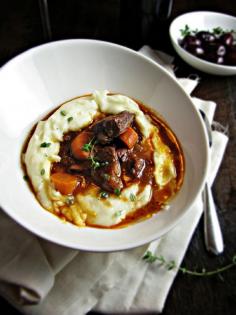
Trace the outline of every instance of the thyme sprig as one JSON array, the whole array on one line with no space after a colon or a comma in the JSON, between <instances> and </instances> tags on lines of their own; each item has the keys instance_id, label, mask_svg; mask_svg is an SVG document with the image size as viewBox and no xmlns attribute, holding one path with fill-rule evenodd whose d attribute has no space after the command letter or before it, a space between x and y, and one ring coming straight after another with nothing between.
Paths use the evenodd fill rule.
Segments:
<instances>
[{"instance_id":1,"label":"thyme sprig","mask_svg":"<svg viewBox=\"0 0 236 315\"><path fill-rule=\"evenodd\" d=\"M185 267L179 267L177 271L179 271L183 273L183 274L187 274L193 276L198 276L202 277L207 276L211 276L219 274L234 267L236 267L236 255L234 255L232 259L232 262L224 266L218 268L214 270L208 271L204 268L200 271L192 270L190 270ZM168 261L162 256L158 256L154 254L150 251L148 251L144 254L143 258L146 262L151 263L157 261L168 270L177 269L177 265L176 265L175 261L171 260L172 261Z\"/></svg>"},{"instance_id":2,"label":"thyme sprig","mask_svg":"<svg viewBox=\"0 0 236 315\"><path fill-rule=\"evenodd\" d=\"M83 145L82 150L86 152L90 152L90 156L88 158L91 162L91 167L94 169L96 169L102 166L102 164L92 155L93 149L95 145L98 142L94 139L96 138L94 136L90 141L90 142Z\"/></svg>"},{"instance_id":3,"label":"thyme sprig","mask_svg":"<svg viewBox=\"0 0 236 315\"><path fill-rule=\"evenodd\" d=\"M91 156L88 158L91 162L91 166L94 170L102 166L101 165L101 164L95 157Z\"/></svg>"},{"instance_id":4,"label":"thyme sprig","mask_svg":"<svg viewBox=\"0 0 236 315\"><path fill-rule=\"evenodd\" d=\"M91 152L94 146L96 141L94 141L94 136L90 141L90 142L83 145L82 150L86 152Z\"/></svg>"}]
</instances>

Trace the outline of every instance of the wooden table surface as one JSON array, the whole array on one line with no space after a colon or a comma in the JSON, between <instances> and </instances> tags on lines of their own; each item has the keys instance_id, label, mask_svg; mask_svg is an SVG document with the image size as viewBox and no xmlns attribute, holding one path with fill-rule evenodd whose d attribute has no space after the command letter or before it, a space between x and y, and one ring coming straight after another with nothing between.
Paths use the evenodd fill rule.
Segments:
<instances>
[{"instance_id":1,"label":"wooden table surface","mask_svg":"<svg viewBox=\"0 0 236 315\"><path fill-rule=\"evenodd\" d=\"M191 74L198 74L201 79L199 85L192 95L203 99L215 101L217 105L215 119L228 129L229 141L226 153L213 187L214 198L219 208L218 213L223 232L225 245L224 253L217 257L209 254L204 247L203 234L203 224L201 220L191 242L183 262L183 266L213 269L228 263L236 253L236 77L219 77L203 74L189 67L177 57L174 62L177 67L176 76L187 76ZM64 1L52 1L48 0L52 27L52 39L87 37L113 41L137 49L146 43L137 35L129 34L125 39L119 32L119 18L116 23L110 24L112 15L117 14L121 0L80 1L76 0ZM165 308L163 312L164 315L184 314L199 315L227 315L236 314L236 268L223 273L223 279L216 276L199 278L178 274L168 296ZM0 19L0 66L12 57L29 48L44 42L38 2L33 0L18 1L14 0L1 0ZM155 48L162 49L170 53L174 54L168 38L168 25L173 18L184 12L195 10L208 10L224 12L236 16L236 2L228 0L212 0L206 1L180 0L174 2L170 19L155 28L149 43ZM86 8L85 1L89 7L89 12L93 14L99 10L103 10L106 18L102 21L96 20L88 25L86 21ZM0 297L0 310L2 314L21 314ZM135 6L135 1L129 0L129 5ZM76 23L74 18L75 10L78 18Z\"/></svg>"}]
</instances>

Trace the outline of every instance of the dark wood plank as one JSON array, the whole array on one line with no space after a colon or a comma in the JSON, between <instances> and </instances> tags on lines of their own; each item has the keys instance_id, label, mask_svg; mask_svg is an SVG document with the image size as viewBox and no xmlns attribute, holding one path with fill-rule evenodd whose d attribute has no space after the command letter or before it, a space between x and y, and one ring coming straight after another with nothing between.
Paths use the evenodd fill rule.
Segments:
<instances>
[{"instance_id":1,"label":"dark wood plank","mask_svg":"<svg viewBox=\"0 0 236 315\"><path fill-rule=\"evenodd\" d=\"M172 13L169 20L155 21L154 26L146 38L141 32L140 26L142 14L140 15L140 1L128 0L90 0L86 1L80 0L48 0L52 27L53 40L67 38L93 38L112 41L137 49L147 43L158 49L174 54L168 35L168 27L172 19L180 14L193 10L207 10L218 11L236 15L236 2L231 0L182 0L174 1ZM217 77L204 74L188 66L177 57L175 61L178 76L186 76L197 73L201 79L200 83L194 94L198 97L214 101L218 104L215 119L223 125L228 126L229 142L225 157L213 187L215 200L219 208L219 216L223 231L225 242L225 251L223 255L215 257L206 252L203 240L203 222L201 221L194 235L182 265L190 268L205 267L212 269L229 262L236 251L235 239L236 227L236 103L236 77ZM207 315L230 315L235 313L236 307L236 270L230 270L223 275L224 281L218 277L206 278L193 278L182 274L178 275L170 291L163 314L168 315L178 314ZM0 65L19 53L44 41L40 16L38 1L32 0L2 0L0 14ZM20 313L0 297L0 313L16 315Z\"/></svg>"}]
</instances>

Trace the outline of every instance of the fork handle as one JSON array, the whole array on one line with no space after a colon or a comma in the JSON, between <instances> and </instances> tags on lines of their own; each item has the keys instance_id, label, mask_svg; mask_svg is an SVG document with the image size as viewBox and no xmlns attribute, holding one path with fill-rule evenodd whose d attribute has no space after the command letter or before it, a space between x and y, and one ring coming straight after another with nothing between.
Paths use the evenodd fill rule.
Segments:
<instances>
[{"instance_id":1,"label":"fork handle","mask_svg":"<svg viewBox=\"0 0 236 315\"><path fill-rule=\"evenodd\" d=\"M203 192L204 212L204 231L205 243L207 250L211 252L216 255L217 255L223 252L224 246L223 242L223 238L216 211L216 207L213 198L211 190L208 184L206 182L205 187Z\"/></svg>"}]
</instances>

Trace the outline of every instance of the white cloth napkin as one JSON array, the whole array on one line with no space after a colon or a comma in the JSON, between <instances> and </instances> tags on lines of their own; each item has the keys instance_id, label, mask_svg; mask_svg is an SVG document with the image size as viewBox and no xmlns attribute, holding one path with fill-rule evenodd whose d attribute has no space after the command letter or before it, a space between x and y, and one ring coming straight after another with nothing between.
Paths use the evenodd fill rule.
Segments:
<instances>
[{"instance_id":1,"label":"white cloth napkin","mask_svg":"<svg viewBox=\"0 0 236 315\"><path fill-rule=\"evenodd\" d=\"M95 310L105 313L137 313L158 312L162 311L170 288L176 275L176 269L169 271L155 263L151 264L146 263L142 258L146 251L150 250L155 254L164 256L168 261L174 260L178 266L180 265L192 236L202 213L202 202L200 194L194 205L189 211L180 224L162 238L149 244L132 250L114 253L94 253L80 252L62 247L48 242L37 237L21 227L1 211L0 220L0 294L22 312L26 314L41 315L47 314L54 315L77 315L84 314L91 310ZM226 135L217 131L213 131L213 143L211 151L211 166L209 174L209 180L212 185L224 153L228 139ZM171 57L163 53L154 51L146 46L141 49L141 52L164 66L174 75L170 66ZM207 115L210 121L213 119L216 103L192 98L195 106L202 109ZM197 85L199 81L188 79L178 79L189 95Z\"/></svg>"}]
</instances>

